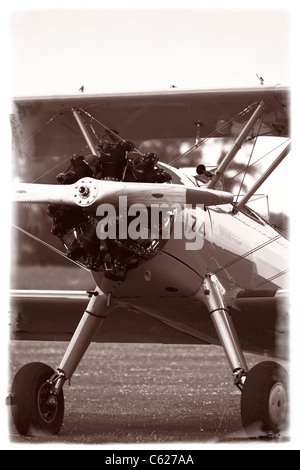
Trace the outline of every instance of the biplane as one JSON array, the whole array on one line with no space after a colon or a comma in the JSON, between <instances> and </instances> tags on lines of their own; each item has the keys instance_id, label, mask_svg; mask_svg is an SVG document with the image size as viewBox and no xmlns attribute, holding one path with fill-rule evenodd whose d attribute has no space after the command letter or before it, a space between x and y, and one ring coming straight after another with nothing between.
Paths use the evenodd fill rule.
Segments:
<instances>
[{"instance_id":1,"label":"biplane","mask_svg":"<svg viewBox=\"0 0 300 470\"><path fill-rule=\"evenodd\" d=\"M69 381L88 347L92 341L140 341L221 345L233 374L233 383L241 392L241 415L243 425L249 436L278 435L286 428L288 421L288 372L273 358L288 359L288 241L286 235L249 206L251 198L290 151L289 136L289 111L290 91L285 86L243 89L153 92L135 93L18 98L13 100L12 129L15 155L25 160L30 157L42 162L55 155L69 156L68 168L48 184L19 181L13 185L13 201L17 204L45 204L45 214L53 219L52 234L59 239L67 257L90 271L95 282L95 289L90 291L11 290L11 318L13 339L71 339L63 357L55 370L40 362L29 363L18 371L13 381L9 400L14 422L19 434L59 433L64 417L64 382ZM225 177L241 146L265 136L285 138L279 154L239 199L226 186ZM231 138L232 144L215 167L208 169L209 155L202 161L195 161L194 171L188 174L180 165L180 155L167 163L153 151L141 152L140 143L154 139L195 139L189 151L198 149L203 141L212 138ZM249 370L243 351L271 356ZM42 321L45 329L38 328Z\"/></svg>"}]
</instances>

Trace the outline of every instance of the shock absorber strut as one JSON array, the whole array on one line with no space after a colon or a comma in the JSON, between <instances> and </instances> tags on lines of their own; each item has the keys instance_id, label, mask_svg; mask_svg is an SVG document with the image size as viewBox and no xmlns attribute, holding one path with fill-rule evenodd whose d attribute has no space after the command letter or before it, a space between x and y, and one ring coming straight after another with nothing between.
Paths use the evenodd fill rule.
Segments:
<instances>
[{"instance_id":1,"label":"shock absorber strut","mask_svg":"<svg viewBox=\"0 0 300 470\"><path fill-rule=\"evenodd\" d=\"M111 294L104 295L97 286L94 292L91 293L91 297L87 307L77 327L61 362L55 373L48 382L53 386L53 395L58 395L65 381L70 379L98 330L109 313L119 306L111 300Z\"/></svg>"},{"instance_id":2,"label":"shock absorber strut","mask_svg":"<svg viewBox=\"0 0 300 470\"><path fill-rule=\"evenodd\" d=\"M234 383L241 389L242 389L244 377L245 377L248 370L247 364L245 359L236 333L234 325L224 299L225 297L225 290L215 275L207 275L203 282L203 288L204 298L210 314L221 344L222 345L235 378Z\"/></svg>"}]
</instances>

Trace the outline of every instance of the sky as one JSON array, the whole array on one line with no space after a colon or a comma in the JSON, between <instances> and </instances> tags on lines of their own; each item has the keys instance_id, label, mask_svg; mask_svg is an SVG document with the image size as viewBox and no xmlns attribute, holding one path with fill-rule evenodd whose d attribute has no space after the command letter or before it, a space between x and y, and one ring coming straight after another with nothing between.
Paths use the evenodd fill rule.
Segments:
<instances>
[{"instance_id":1,"label":"sky","mask_svg":"<svg viewBox=\"0 0 300 470\"><path fill-rule=\"evenodd\" d=\"M50 3L44 1L42 9L39 2L12 2L9 14L10 62L11 78L9 82L10 96L76 94L83 84L85 93L100 93L126 91L170 90L170 86L174 85L180 89L251 87L261 86L257 75L264 77L265 86L290 85L291 71L291 26L293 15L286 2L279 7L275 1L270 9L270 2L251 2L251 8L241 7L239 2L225 2L210 2L210 9L200 1L172 2L142 2L143 8L136 2L109 2L109 8L105 7L105 1L68 2L54 0ZM287 209L286 193L277 200L273 199L274 208L279 211ZM284 168L281 164L281 171L276 173L280 179ZM271 190L268 183L266 191Z\"/></svg>"},{"instance_id":2,"label":"sky","mask_svg":"<svg viewBox=\"0 0 300 470\"><path fill-rule=\"evenodd\" d=\"M290 12L286 9L208 9L198 7L188 8L181 6L181 8L138 8L58 9L13 9L11 13L11 49L12 69L11 94L15 96L47 94L74 93L84 84L86 93L100 93L110 91L169 89L171 85L176 85L179 89L252 86L259 86L258 74L264 78L266 85L290 84Z\"/></svg>"}]
</instances>

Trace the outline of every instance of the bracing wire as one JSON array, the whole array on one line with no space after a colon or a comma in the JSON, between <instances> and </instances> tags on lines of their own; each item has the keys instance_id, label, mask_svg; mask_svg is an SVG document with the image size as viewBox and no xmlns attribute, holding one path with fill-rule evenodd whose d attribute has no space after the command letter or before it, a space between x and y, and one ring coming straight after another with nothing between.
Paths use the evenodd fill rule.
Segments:
<instances>
[{"instance_id":1,"label":"bracing wire","mask_svg":"<svg viewBox=\"0 0 300 470\"><path fill-rule=\"evenodd\" d=\"M289 270L285 270L283 271L282 271L265 280L259 284L258 283L255 287L255 289L264 285L286 274L290 271Z\"/></svg>"},{"instance_id":2,"label":"bracing wire","mask_svg":"<svg viewBox=\"0 0 300 470\"><path fill-rule=\"evenodd\" d=\"M230 178L228 178L228 181L230 181L234 179L242 173L248 168L249 169L265 158L278 149L283 145L284 145L291 140L290 139L290 138L287 139L279 144L279 145L272 149L264 155L258 159L250 165L246 167L245 167Z\"/></svg>"},{"instance_id":3,"label":"bracing wire","mask_svg":"<svg viewBox=\"0 0 300 470\"><path fill-rule=\"evenodd\" d=\"M125 143L125 139L124 139L119 135L100 121L93 116L89 113L83 109L80 109L78 110L86 114L90 119L95 121L95 122L101 126L106 130L120 141ZM143 155L144 154L135 147L135 152L139 153L142 157ZM95 131L92 128L93 132Z\"/></svg>"},{"instance_id":4,"label":"bracing wire","mask_svg":"<svg viewBox=\"0 0 300 470\"><path fill-rule=\"evenodd\" d=\"M236 263L249 256L259 250L276 241L282 237L280 234L268 240L267 241L251 250L236 258L232 260L231 261L215 270L212 274L216 274Z\"/></svg>"},{"instance_id":5,"label":"bracing wire","mask_svg":"<svg viewBox=\"0 0 300 470\"><path fill-rule=\"evenodd\" d=\"M22 228L14 224L12 224L12 226L29 237L41 244L45 246L59 255L73 263L80 267L89 272L89 269L81 263L78 262L68 257L65 253L48 243Z\"/></svg>"},{"instance_id":6,"label":"bracing wire","mask_svg":"<svg viewBox=\"0 0 300 470\"><path fill-rule=\"evenodd\" d=\"M209 135L198 142L189 149L183 153L178 156L169 163L169 165L173 165L179 160L186 155L197 148L208 140L213 137L229 124L231 123L238 118L243 116L249 112L256 104L257 106L257 102L254 102L246 108L238 113L230 119L217 129L215 130Z\"/></svg>"},{"instance_id":7,"label":"bracing wire","mask_svg":"<svg viewBox=\"0 0 300 470\"><path fill-rule=\"evenodd\" d=\"M66 159L55 166L50 168L50 169L41 175L39 176L34 180L30 183L35 183L41 179L45 176L47 175L57 168L58 168L63 165L68 161L69 161L69 158Z\"/></svg>"},{"instance_id":8,"label":"bracing wire","mask_svg":"<svg viewBox=\"0 0 300 470\"><path fill-rule=\"evenodd\" d=\"M29 142L39 133L53 121L57 118L57 116L61 115L63 113L59 112L53 116L44 124L25 141L24 144L25 145Z\"/></svg>"},{"instance_id":9,"label":"bracing wire","mask_svg":"<svg viewBox=\"0 0 300 470\"><path fill-rule=\"evenodd\" d=\"M248 163L245 169L244 174L242 179L237 197L237 202L240 195L240 193L244 184L245 178L248 170L250 166L250 162L252 158L253 154L258 138L259 133L262 125L263 119L263 115L260 120L258 132L257 134L258 134L255 138L250 155L249 156Z\"/></svg>"}]
</instances>

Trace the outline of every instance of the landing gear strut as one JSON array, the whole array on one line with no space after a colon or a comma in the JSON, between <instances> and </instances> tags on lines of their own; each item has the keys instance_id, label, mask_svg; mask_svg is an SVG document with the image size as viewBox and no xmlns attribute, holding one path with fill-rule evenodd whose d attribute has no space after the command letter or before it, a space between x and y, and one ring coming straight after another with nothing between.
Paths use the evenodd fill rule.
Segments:
<instances>
[{"instance_id":1,"label":"landing gear strut","mask_svg":"<svg viewBox=\"0 0 300 470\"><path fill-rule=\"evenodd\" d=\"M233 373L235 385L241 390L241 415L244 428L248 436L258 437L263 435L274 436L286 429L288 417L288 380L287 373L282 366L274 362L268 361L257 364L249 371L230 315L225 302L226 294L225 290L215 275L208 275L203 282L203 291L205 300L221 344L224 350Z\"/></svg>"},{"instance_id":2,"label":"landing gear strut","mask_svg":"<svg viewBox=\"0 0 300 470\"><path fill-rule=\"evenodd\" d=\"M203 284L205 299L213 322L217 333L226 355L228 361L233 372L235 385L242 390L248 368L241 348L238 339L232 320L224 300L226 292L216 276L212 275L205 278Z\"/></svg>"},{"instance_id":3,"label":"landing gear strut","mask_svg":"<svg viewBox=\"0 0 300 470\"><path fill-rule=\"evenodd\" d=\"M110 296L103 295L98 288L91 295L89 303L76 330L61 362L56 371L44 364L35 362L27 364L18 371L13 381L10 400L13 421L19 433L23 435L38 435L57 434L60 430L63 421L64 411L64 405L63 386L66 380L70 379L99 328L109 312L118 306L112 302Z\"/></svg>"}]
</instances>

